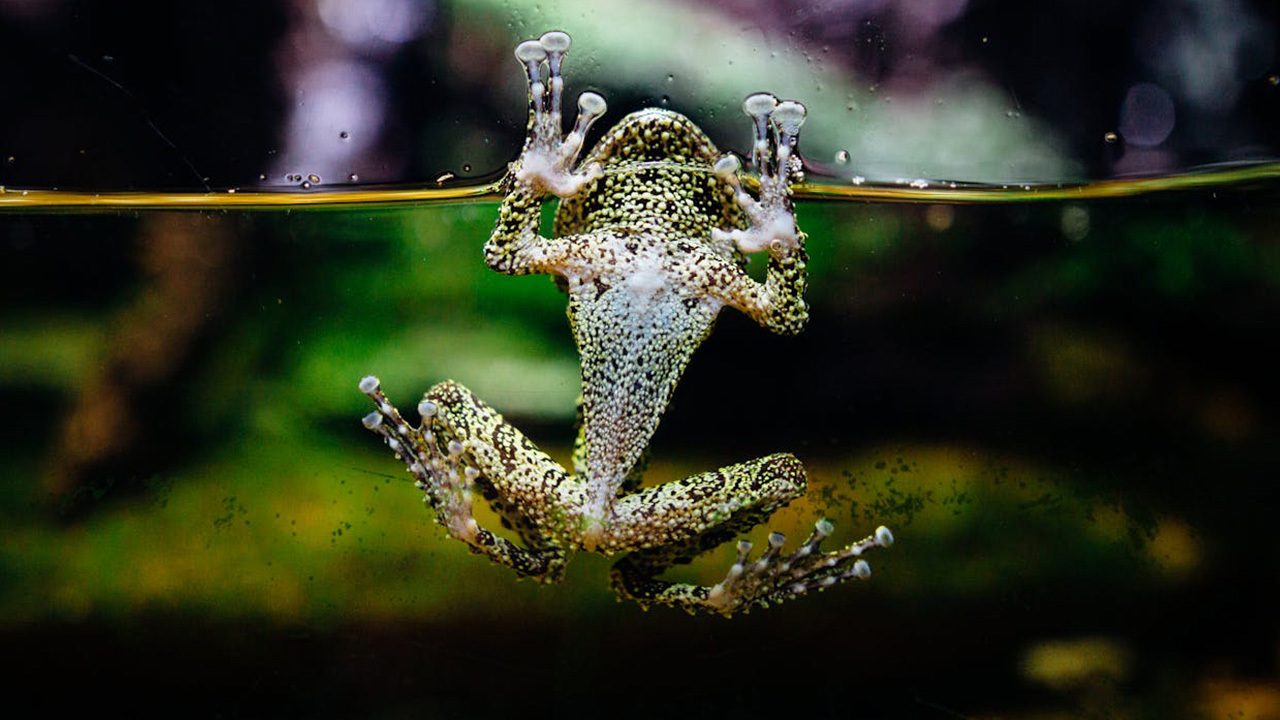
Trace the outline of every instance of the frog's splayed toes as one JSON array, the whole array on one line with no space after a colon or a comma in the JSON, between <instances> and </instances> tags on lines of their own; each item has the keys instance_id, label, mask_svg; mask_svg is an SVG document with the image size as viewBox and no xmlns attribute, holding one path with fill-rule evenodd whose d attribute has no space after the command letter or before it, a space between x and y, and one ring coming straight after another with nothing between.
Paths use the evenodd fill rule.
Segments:
<instances>
[{"instance_id":1,"label":"frog's splayed toes","mask_svg":"<svg viewBox=\"0 0 1280 720\"><path fill-rule=\"evenodd\" d=\"M580 159L589 126L605 111L605 100L592 92L580 95L574 129L562 134L563 66L571 39L561 31L519 44L514 54L525 70L529 93L528 133L522 153L510 168L496 226L483 251L491 269L509 275L539 273L557 276L568 297L568 314L583 366L581 424L571 473L546 455L498 413L461 385L447 380L431 388L417 408L423 422L416 428L404 420L370 375L359 386L377 407L364 421L406 465L442 527L473 550L526 576L549 582L561 579L568 554L576 549L623 555L612 571L615 590L645 606L657 603L728 616L870 575L863 553L892 543L888 529L836 551L819 550L833 528L823 519L799 549L784 555L781 534L753 561L750 544L740 543L738 560L719 584L707 586L662 581L662 573L755 527L807 490L806 474L797 457L778 453L637 491L640 460L692 354L708 334L720 309L734 307L774 333L797 334L807 322L805 234L796 226L790 187L803 176L796 146L805 115L804 105L763 93L749 96L743 106L754 128L752 163L760 175L758 196L743 189L738 158L722 154L691 120L672 111L649 109L627 115ZM471 512L476 497L488 503L514 541L481 526ZM553 237L540 236L541 205L551 194L560 198ZM767 252L768 262L763 283L744 273L745 253Z\"/></svg>"},{"instance_id":2,"label":"frog's splayed toes","mask_svg":"<svg viewBox=\"0 0 1280 720\"><path fill-rule=\"evenodd\" d=\"M871 576L871 568L861 555L869 549L892 546L894 537L887 527L880 526L872 536L834 552L820 553L819 546L835 529L826 519L816 522L814 531L794 553L784 555L780 552L786 538L780 533L771 533L767 548L756 561L748 561L753 545L744 539L737 544L737 559L724 580L710 589L707 602L723 614L730 615L743 604L762 606L798 597L815 590L820 591L841 582L856 578L865 580Z\"/></svg>"},{"instance_id":3,"label":"frog's splayed toes","mask_svg":"<svg viewBox=\"0 0 1280 720\"><path fill-rule=\"evenodd\" d=\"M533 184L561 198L575 195L584 184L599 177L602 169L598 163L588 165L579 172L573 172L573 166L583 146L589 127L607 110L607 104L601 95L590 92L583 93L578 100L579 113L573 130L561 139L563 90L562 63L572 41L566 33L553 31L544 34L540 39L522 42L515 50L515 56L525 67L528 80L531 112L527 141L514 177L519 182ZM548 81L544 83L540 75L544 63L548 69Z\"/></svg>"}]
</instances>

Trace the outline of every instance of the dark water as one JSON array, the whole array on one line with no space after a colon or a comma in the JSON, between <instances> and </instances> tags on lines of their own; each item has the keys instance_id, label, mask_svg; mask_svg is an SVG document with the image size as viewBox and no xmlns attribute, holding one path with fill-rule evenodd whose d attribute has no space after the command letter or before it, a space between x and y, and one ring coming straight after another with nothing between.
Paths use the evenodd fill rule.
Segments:
<instances>
[{"instance_id":1,"label":"dark water","mask_svg":"<svg viewBox=\"0 0 1280 720\"><path fill-rule=\"evenodd\" d=\"M0 392L4 405L3 627L8 678L34 688L72 682L86 698L114 697L134 708L236 717L287 711L322 716L507 715L537 707L639 716L681 708L755 715L956 716L1271 717L1276 697L1276 437L1277 205L1274 188L1254 185L1095 202L963 205L807 203L798 210L812 251L812 325L797 338L775 338L729 310L691 363L654 442L649 482L664 482L775 451L794 451L810 470L810 492L768 524L796 541L817 517L830 517L844 542L888 524L899 542L871 557L873 579L728 621L613 602L603 558L577 557L564 585L539 587L466 553L433 525L398 463L357 422L367 408L354 382L373 371L402 403L444 377L468 385L559 458L567 461L578 369L557 289L545 278L500 277L484 269L478 250L495 210L489 203L352 211L0 216L5 248ZM733 559L728 546L675 576L714 583Z\"/></svg>"},{"instance_id":2,"label":"dark water","mask_svg":"<svg viewBox=\"0 0 1280 720\"><path fill-rule=\"evenodd\" d=\"M1280 544L1274 531L1280 471L1276 328L1280 326L1280 59L1275 6L1243 0L1140 0L1130 3L907 2L455 3L423 0L0 3L0 212L0 669L12 697L59 714L120 708L145 717L505 717L554 713L575 716L1280 718ZM556 27L574 35L567 87L601 92L611 107L595 134L630 110L656 105L689 114L723 149L748 150L744 96L766 90L809 106L801 147L811 182L797 213L809 238L811 325L797 338L775 337L729 310L695 356L653 441L648 483L667 482L778 451L794 452L809 470L809 493L750 534L759 548L771 529L797 543L820 516L848 543L886 524L898 542L869 556L872 578L731 620L614 602L607 558L579 555L559 586L520 582L444 537L398 462L359 422L369 408L356 383L373 372L402 407L446 377L464 383L557 458L568 462L579 368L560 293L546 277L502 277L485 269L479 249L493 227L497 202L387 195L496 179L521 146L526 105L514 43ZM730 543L671 576L714 584L735 557Z\"/></svg>"}]
</instances>

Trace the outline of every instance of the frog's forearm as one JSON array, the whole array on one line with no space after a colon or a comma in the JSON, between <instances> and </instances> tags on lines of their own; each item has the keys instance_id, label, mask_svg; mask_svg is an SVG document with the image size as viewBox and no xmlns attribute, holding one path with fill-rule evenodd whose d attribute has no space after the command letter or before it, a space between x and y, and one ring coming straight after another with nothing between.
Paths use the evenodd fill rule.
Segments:
<instances>
[{"instance_id":1,"label":"frog's forearm","mask_svg":"<svg viewBox=\"0 0 1280 720\"><path fill-rule=\"evenodd\" d=\"M567 245L563 240L543 238L538 233L541 216L541 205L546 193L537 189L531 183L511 178L512 188L500 207L497 223L491 236L484 246L485 261L492 270L509 275L520 275L550 272L553 267L560 262Z\"/></svg>"},{"instance_id":2,"label":"frog's forearm","mask_svg":"<svg viewBox=\"0 0 1280 720\"><path fill-rule=\"evenodd\" d=\"M808 306L804 298L807 285L807 256L803 244L804 236L801 232L799 246L784 253L770 255L765 282L760 283L744 274L728 287L725 299L728 304L743 312L764 327L779 334L791 335L799 333L808 321Z\"/></svg>"}]
</instances>

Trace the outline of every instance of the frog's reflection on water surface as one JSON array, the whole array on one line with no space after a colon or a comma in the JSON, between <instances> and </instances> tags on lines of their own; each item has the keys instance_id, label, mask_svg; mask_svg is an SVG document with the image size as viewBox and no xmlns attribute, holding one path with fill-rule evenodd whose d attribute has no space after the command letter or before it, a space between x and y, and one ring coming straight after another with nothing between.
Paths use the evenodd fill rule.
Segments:
<instances>
[{"instance_id":1,"label":"frog's reflection on water surface","mask_svg":"<svg viewBox=\"0 0 1280 720\"><path fill-rule=\"evenodd\" d=\"M570 43L567 33L551 32L515 48L529 78L530 129L523 153L512 166L496 229L484 249L487 265L504 274L550 273L562 281L582 367L581 426L570 474L464 387L448 380L430 389L418 407L424 423L416 429L405 422L371 376L360 383L379 408L364 419L408 465L444 527L473 550L537 580L558 581L572 549L627 554L613 567L614 588L645 605L657 603L728 615L801 595L871 572L861 553L893 542L888 529L841 549L822 553L818 546L833 528L823 519L797 551L782 554L783 536L774 532L760 557L750 560L751 544L743 541L725 579L712 587L658 580L659 574L745 532L806 491L805 469L792 454L779 453L651 488L637 489L646 447L692 353L708 334L721 307L732 306L776 333L796 334L807 321L805 237L795 223L789 184L802 173L795 147L806 109L766 94L752 95L743 105L754 126L753 162L760 174L759 199L742 190L737 158L721 154L692 120L673 112L651 109L631 114L618 123L580 163L578 159L588 127L605 111L605 100L591 92L580 96L577 124L568 135L561 135L562 62ZM478 526L472 514L472 491L478 491L522 541L519 545ZM538 236L541 203L551 194L561 198L552 239ZM767 277L761 283L745 274L745 253L768 251Z\"/></svg>"}]
</instances>

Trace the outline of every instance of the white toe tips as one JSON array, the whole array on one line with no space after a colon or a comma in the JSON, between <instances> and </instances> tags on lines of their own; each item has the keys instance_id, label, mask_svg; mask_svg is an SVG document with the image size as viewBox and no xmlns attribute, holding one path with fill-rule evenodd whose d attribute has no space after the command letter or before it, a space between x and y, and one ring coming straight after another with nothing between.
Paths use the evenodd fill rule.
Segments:
<instances>
[{"instance_id":1,"label":"white toe tips","mask_svg":"<svg viewBox=\"0 0 1280 720\"><path fill-rule=\"evenodd\" d=\"M370 375L365 377L360 381L359 386L360 391L365 394L370 394L378 390L380 386L380 381L376 376Z\"/></svg>"},{"instance_id":2,"label":"white toe tips","mask_svg":"<svg viewBox=\"0 0 1280 720\"><path fill-rule=\"evenodd\" d=\"M824 538L832 534L834 527L830 521L824 518L818 521L815 525L815 534L820 537Z\"/></svg>"},{"instance_id":3,"label":"white toe tips","mask_svg":"<svg viewBox=\"0 0 1280 720\"><path fill-rule=\"evenodd\" d=\"M424 420L434 417L437 411L437 406L432 401L424 400L417 405L417 407L419 414Z\"/></svg>"},{"instance_id":4,"label":"white toe tips","mask_svg":"<svg viewBox=\"0 0 1280 720\"><path fill-rule=\"evenodd\" d=\"M729 154L718 159L713 166L714 173L722 178L736 175L739 171L741 167L741 162L735 155Z\"/></svg>"},{"instance_id":5,"label":"white toe tips","mask_svg":"<svg viewBox=\"0 0 1280 720\"><path fill-rule=\"evenodd\" d=\"M537 42L546 53L562 53L568 50L571 44L571 37L566 33L562 31L550 31L542 35Z\"/></svg>"},{"instance_id":6,"label":"white toe tips","mask_svg":"<svg viewBox=\"0 0 1280 720\"><path fill-rule=\"evenodd\" d=\"M607 110L607 103L601 95L593 92L583 92L578 99L578 107L581 114L593 117L601 115Z\"/></svg>"},{"instance_id":7,"label":"white toe tips","mask_svg":"<svg viewBox=\"0 0 1280 720\"><path fill-rule=\"evenodd\" d=\"M885 547L891 546L894 542L894 537L891 531L886 526L881 526L876 529L874 534L876 542L879 545Z\"/></svg>"},{"instance_id":8,"label":"white toe tips","mask_svg":"<svg viewBox=\"0 0 1280 720\"><path fill-rule=\"evenodd\" d=\"M377 430L381 425L383 421L383 416L377 412L370 412L362 418L362 423L368 430Z\"/></svg>"},{"instance_id":9,"label":"white toe tips","mask_svg":"<svg viewBox=\"0 0 1280 720\"><path fill-rule=\"evenodd\" d=\"M778 102L775 96L769 93L759 93L748 96L743 103L743 109L744 113L750 116L767 116L771 114L777 106Z\"/></svg>"},{"instance_id":10,"label":"white toe tips","mask_svg":"<svg viewBox=\"0 0 1280 720\"><path fill-rule=\"evenodd\" d=\"M792 136L796 135L803 124L806 116L806 109L801 103L790 101L785 101L778 104L772 113L771 118L783 133Z\"/></svg>"},{"instance_id":11,"label":"white toe tips","mask_svg":"<svg viewBox=\"0 0 1280 720\"><path fill-rule=\"evenodd\" d=\"M852 571L855 577L865 580L869 578L871 574L871 569L868 563L864 560L858 560L854 565Z\"/></svg>"},{"instance_id":12,"label":"white toe tips","mask_svg":"<svg viewBox=\"0 0 1280 720\"><path fill-rule=\"evenodd\" d=\"M768 540L771 549L778 549L785 543L785 537L782 533L774 532L769 535Z\"/></svg>"},{"instance_id":13,"label":"white toe tips","mask_svg":"<svg viewBox=\"0 0 1280 720\"><path fill-rule=\"evenodd\" d=\"M540 62L546 58L547 52L539 41L535 40L529 40L519 44L515 49L515 57L522 62L526 63L533 62Z\"/></svg>"}]
</instances>

